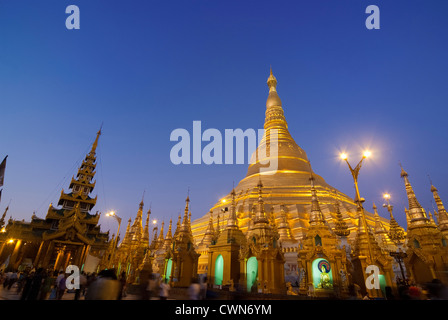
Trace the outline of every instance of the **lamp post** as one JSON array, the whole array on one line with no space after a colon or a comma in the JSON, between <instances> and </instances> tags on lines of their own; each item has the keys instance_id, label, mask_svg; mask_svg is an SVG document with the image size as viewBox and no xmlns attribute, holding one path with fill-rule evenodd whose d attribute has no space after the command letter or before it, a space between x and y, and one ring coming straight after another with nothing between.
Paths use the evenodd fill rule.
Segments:
<instances>
[{"instance_id":1,"label":"lamp post","mask_svg":"<svg viewBox=\"0 0 448 320\"><path fill-rule=\"evenodd\" d=\"M116 214L114 211L109 211L111 212L106 213L106 216L110 216L115 218L116 219L118 223L118 227L117 234L115 238L115 242L113 248L113 250L111 256L109 260L109 267L111 262L111 261L114 256L115 252L118 242L118 240L120 229L122 218L117 215Z\"/></svg>"},{"instance_id":2,"label":"lamp post","mask_svg":"<svg viewBox=\"0 0 448 320\"><path fill-rule=\"evenodd\" d=\"M355 203L357 203L357 209L362 218L361 220L364 228L368 233L367 224L365 218L363 205L362 204L366 199L361 198L358 185L358 176L364 160L372 155L370 151L364 151L362 158L354 169L348 161L348 156L345 152L340 154L340 158L346 162L352 175L354 182L356 193ZM370 258L372 262L374 261L371 247L370 240L368 240L368 247ZM366 238L369 239L369 237Z\"/></svg>"},{"instance_id":3,"label":"lamp post","mask_svg":"<svg viewBox=\"0 0 448 320\"><path fill-rule=\"evenodd\" d=\"M356 192L356 197L355 201L358 205L362 207L362 203L365 200L360 197L360 195L358 185L358 176L364 159L370 157L371 153L370 151L365 151L363 154L362 158L354 169L352 167L348 161L348 156L345 152L340 154L340 158L346 162L349 168L353 178Z\"/></svg>"}]
</instances>

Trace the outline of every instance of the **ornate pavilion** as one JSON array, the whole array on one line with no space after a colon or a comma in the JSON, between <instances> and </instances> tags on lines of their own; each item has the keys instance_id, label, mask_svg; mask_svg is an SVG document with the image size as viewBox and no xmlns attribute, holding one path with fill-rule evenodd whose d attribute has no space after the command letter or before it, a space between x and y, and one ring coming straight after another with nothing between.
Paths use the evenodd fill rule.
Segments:
<instances>
[{"instance_id":1,"label":"ornate pavilion","mask_svg":"<svg viewBox=\"0 0 448 320\"><path fill-rule=\"evenodd\" d=\"M94 178L96 165L96 150L101 132L100 129L90 151L86 156L78 170L77 175L72 177L68 192L61 191L57 207L50 204L45 219L38 218L34 213L29 222L14 220L10 218L5 226L6 209L0 221L1 230L0 235L0 263L13 269L17 269L21 266L29 266L63 270L69 265L77 265L83 270L87 257L96 257L99 261L108 247L109 234L101 232L98 222L100 217L99 213L92 214L91 210L95 206L97 199L90 196L95 186Z\"/></svg>"}]
</instances>

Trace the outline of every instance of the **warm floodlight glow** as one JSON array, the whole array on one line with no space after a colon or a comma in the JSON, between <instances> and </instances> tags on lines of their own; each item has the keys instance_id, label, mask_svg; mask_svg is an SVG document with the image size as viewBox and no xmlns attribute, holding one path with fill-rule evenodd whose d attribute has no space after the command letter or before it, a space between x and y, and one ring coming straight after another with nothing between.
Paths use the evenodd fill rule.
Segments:
<instances>
[{"instance_id":1,"label":"warm floodlight glow","mask_svg":"<svg viewBox=\"0 0 448 320\"><path fill-rule=\"evenodd\" d=\"M155 218L152 222L153 224L157 224L157 220Z\"/></svg>"},{"instance_id":2,"label":"warm floodlight glow","mask_svg":"<svg viewBox=\"0 0 448 320\"><path fill-rule=\"evenodd\" d=\"M342 153L341 152L340 157L342 160L346 160L348 157L346 153Z\"/></svg>"},{"instance_id":3,"label":"warm floodlight glow","mask_svg":"<svg viewBox=\"0 0 448 320\"><path fill-rule=\"evenodd\" d=\"M222 199L221 201L222 203L226 203L226 199Z\"/></svg>"},{"instance_id":4,"label":"warm floodlight glow","mask_svg":"<svg viewBox=\"0 0 448 320\"><path fill-rule=\"evenodd\" d=\"M391 196L389 196L391 195L386 193L382 196L386 199L390 199Z\"/></svg>"},{"instance_id":5,"label":"warm floodlight glow","mask_svg":"<svg viewBox=\"0 0 448 320\"><path fill-rule=\"evenodd\" d=\"M371 156L371 152L367 150L365 151L364 151L363 155L366 159L367 158Z\"/></svg>"},{"instance_id":6,"label":"warm floodlight glow","mask_svg":"<svg viewBox=\"0 0 448 320\"><path fill-rule=\"evenodd\" d=\"M10 244L14 242L14 240L13 239L9 239L8 242L9 244L10 242Z\"/></svg>"}]
</instances>

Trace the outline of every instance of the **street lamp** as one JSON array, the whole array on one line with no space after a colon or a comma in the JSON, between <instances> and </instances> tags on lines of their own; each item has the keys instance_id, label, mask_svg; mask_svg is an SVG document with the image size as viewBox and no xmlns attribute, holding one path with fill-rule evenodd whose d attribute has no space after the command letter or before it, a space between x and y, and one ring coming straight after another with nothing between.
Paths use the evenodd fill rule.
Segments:
<instances>
[{"instance_id":1,"label":"street lamp","mask_svg":"<svg viewBox=\"0 0 448 320\"><path fill-rule=\"evenodd\" d=\"M371 156L371 152L367 150L362 153L363 154L362 158L356 166L357 167L353 168L348 161L348 156L345 152L340 154L340 158L346 162L352 175L354 182L356 193L356 197L355 201L357 204L357 208L358 214L360 214L362 219L361 219L364 229L368 232L367 222L366 221L364 211L362 204L366 199L361 198L358 186L358 176L364 159L365 159ZM368 247L370 258L372 262L374 261L372 253L371 244L368 240Z\"/></svg>"},{"instance_id":2,"label":"street lamp","mask_svg":"<svg viewBox=\"0 0 448 320\"><path fill-rule=\"evenodd\" d=\"M367 150L363 153L362 159L359 162L355 168L352 168L352 167L348 161L348 156L345 152L340 154L340 158L346 162L349 168L351 173L354 180L355 187L356 193L356 197L355 201L358 205L362 207L362 203L365 200L360 197L360 195L358 185L358 178L359 172L361 168L363 160L371 156L371 152Z\"/></svg>"},{"instance_id":3,"label":"street lamp","mask_svg":"<svg viewBox=\"0 0 448 320\"><path fill-rule=\"evenodd\" d=\"M120 229L122 218L117 215L116 214L114 211L109 211L111 212L106 213L106 216L110 216L115 218L116 219L118 223L118 227L117 234L115 240L114 247L113 245L113 250L111 256L109 260L109 267L110 265L111 260L115 253L116 248L118 243L118 240Z\"/></svg>"}]
</instances>

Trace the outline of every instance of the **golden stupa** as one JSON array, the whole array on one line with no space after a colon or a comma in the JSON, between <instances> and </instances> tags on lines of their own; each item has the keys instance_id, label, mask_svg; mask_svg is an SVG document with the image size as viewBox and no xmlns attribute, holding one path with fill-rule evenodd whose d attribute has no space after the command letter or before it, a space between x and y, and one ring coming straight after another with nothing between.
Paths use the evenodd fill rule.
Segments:
<instances>
[{"instance_id":1,"label":"golden stupa","mask_svg":"<svg viewBox=\"0 0 448 320\"><path fill-rule=\"evenodd\" d=\"M313 176L314 185L326 223L333 229L341 219L345 222L350 233L348 239L349 243L355 239L358 222L355 200L329 185L321 176L312 171L311 165L306 153L294 140L289 133L281 100L276 89L277 81L271 71L267 82L269 89L269 93L266 103L266 114L264 126L265 132L254 155L267 155L255 161L251 161L246 175L234 189L236 194L236 209L239 228L246 234L250 222L253 206L257 206L258 194L257 184L262 180L265 207L265 211L273 213L277 223L287 222L294 238L298 241L302 240L309 226L309 218L312 200L310 177ZM230 212L228 207L232 199L231 191L229 194L215 204L208 213L192 222L192 230L196 243L201 242L209 225L211 215L216 228L224 227ZM278 165L275 171L266 171L270 153L270 132L275 129L278 133L277 148ZM373 229L375 225L375 216L371 213L365 211L367 224ZM384 218L380 218L383 225L388 231L390 222ZM221 227L216 225L217 220L223 222Z\"/></svg>"}]
</instances>

